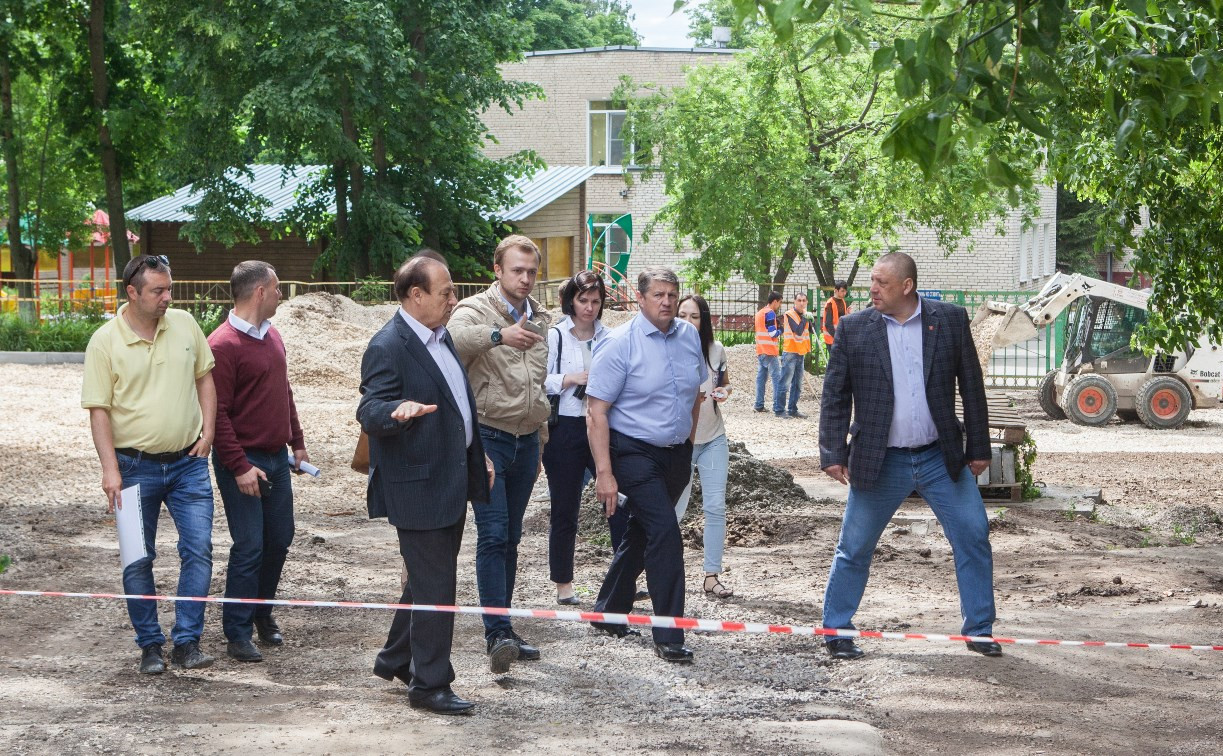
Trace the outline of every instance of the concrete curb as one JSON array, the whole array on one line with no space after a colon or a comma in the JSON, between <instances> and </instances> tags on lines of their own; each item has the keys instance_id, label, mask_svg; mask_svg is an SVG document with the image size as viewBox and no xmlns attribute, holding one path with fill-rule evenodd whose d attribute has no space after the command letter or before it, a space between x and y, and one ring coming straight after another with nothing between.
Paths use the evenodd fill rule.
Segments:
<instances>
[{"instance_id":1,"label":"concrete curb","mask_svg":"<svg viewBox=\"0 0 1223 756\"><path fill-rule=\"evenodd\" d=\"M34 352L12 351L0 351L0 364L27 364L31 365L56 364L82 364L85 360L85 352Z\"/></svg>"}]
</instances>

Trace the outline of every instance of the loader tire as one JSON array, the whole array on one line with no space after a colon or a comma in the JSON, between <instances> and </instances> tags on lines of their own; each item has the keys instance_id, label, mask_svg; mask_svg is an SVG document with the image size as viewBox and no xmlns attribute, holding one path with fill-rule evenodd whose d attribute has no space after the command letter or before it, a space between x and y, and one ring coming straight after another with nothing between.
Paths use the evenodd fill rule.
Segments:
<instances>
[{"instance_id":1,"label":"loader tire","mask_svg":"<svg viewBox=\"0 0 1223 756\"><path fill-rule=\"evenodd\" d=\"M1056 420L1064 420L1067 416L1065 412L1056 402L1056 387L1054 381L1059 371L1053 370L1046 374L1039 384L1037 394L1040 407L1049 419Z\"/></svg>"},{"instance_id":2,"label":"loader tire","mask_svg":"<svg viewBox=\"0 0 1223 756\"><path fill-rule=\"evenodd\" d=\"M1105 378L1090 374L1076 377L1067 388L1065 395L1065 411L1070 420L1077 424L1089 426L1101 426L1109 422L1116 412L1117 401L1115 388Z\"/></svg>"},{"instance_id":3,"label":"loader tire","mask_svg":"<svg viewBox=\"0 0 1223 756\"><path fill-rule=\"evenodd\" d=\"M1180 380L1167 376L1158 376L1150 379L1139 388L1136 397L1136 409L1141 420L1147 427L1154 429L1177 429L1183 424L1192 408L1192 398L1188 389Z\"/></svg>"}]
</instances>

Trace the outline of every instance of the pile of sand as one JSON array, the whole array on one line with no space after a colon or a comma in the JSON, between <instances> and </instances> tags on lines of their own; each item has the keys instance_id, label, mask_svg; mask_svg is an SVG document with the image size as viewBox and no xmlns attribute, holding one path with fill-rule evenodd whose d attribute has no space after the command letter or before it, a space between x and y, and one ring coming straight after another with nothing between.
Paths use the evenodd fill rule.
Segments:
<instances>
[{"instance_id":1,"label":"pile of sand","mask_svg":"<svg viewBox=\"0 0 1223 756\"><path fill-rule=\"evenodd\" d=\"M282 304L277 313L275 323L285 342L289 360L289 378L293 385L336 389L339 393L355 398L359 389L361 360L370 339L394 314L397 305L388 304L369 306L358 304L349 298L325 293L311 293L296 297Z\"/></svg>"},{"instance_id":2,"label":"pile of sand","mask_svg":"<svg viewBox=\"0 0 1223 756\"><path fill-rule=\"evenodd\" d=\"M1004 313L993 313L988 317L983 319L975 324L971 329L972 334L983 377L988 377L990 360L994 351L993 342L994 337L1002 325L1005 315Z\"/></svg>"}]
</instances>

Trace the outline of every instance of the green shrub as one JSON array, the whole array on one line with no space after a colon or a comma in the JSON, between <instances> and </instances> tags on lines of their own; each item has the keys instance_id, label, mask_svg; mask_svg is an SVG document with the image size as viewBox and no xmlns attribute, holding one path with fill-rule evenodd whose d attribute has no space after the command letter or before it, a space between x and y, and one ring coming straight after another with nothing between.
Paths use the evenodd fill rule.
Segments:
<instances>
[{"instance_id":1,"label":"green shrub","mask_svg":"<svg viewBox=\"0 0 1223 756\"><path fill-rule=\"evenodd\" d=\"M0 315L0 351L61 352L84 352L94 332L106 321L99 307L87 307L83 310L53 315L37 323L27 321L14 314ZM199 302L184 309L193 315L206 335L211 332L227 317L224 307Z\"/></svg>"},{"instance_id":2,"label":"green shrub","mask_svg":"<svg viewBox=\"0 0 1223 756\"><path fill-rule=\"evenodd\" d=\"M7 570L11 563L11 558L7 555L0 554L0 575Z\"/></svg>"}]
</instances>

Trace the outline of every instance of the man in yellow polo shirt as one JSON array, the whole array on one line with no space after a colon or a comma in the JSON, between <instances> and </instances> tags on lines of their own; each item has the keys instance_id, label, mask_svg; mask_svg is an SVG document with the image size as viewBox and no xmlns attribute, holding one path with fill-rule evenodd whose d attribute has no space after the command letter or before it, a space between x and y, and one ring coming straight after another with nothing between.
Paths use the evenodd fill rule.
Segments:
<instances>
[{"instance_id":1,"label":"man in yellow polo shirt","mask_svg":"<svg viewBox=\"0 0 1223 756\"><path fill-rule=\"evenodd\" d=\"M216 395L211 374L214 360L204 335L189 312L169 309L172 280L165 256L141 256L129 261L122 277L128 300L113 319L94 332L86 351L82 406L89 410L92 437L102 466L102 486L110 513L120 504L121 490L138 485L146 555L123 568L123 589L127 594L156 594L152 566L155 555L155 532L163 501L179 533L180 572L177 595L207 596L211 578L212 489L207 460L214 434ZM204 617L204 603L179 601L175 608L172 661L187 670L208 666L215 660L198 648ZM142 654L140 672L155 675L165 670L162 648L165 642L154 600L128 600L128 610Z\"/></svg>"}]
</instances>

